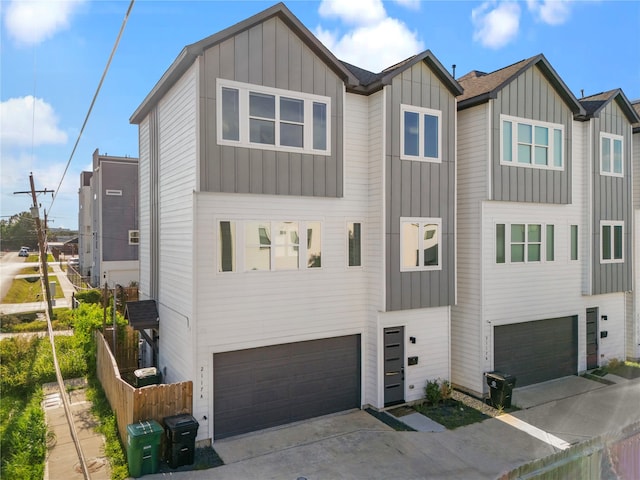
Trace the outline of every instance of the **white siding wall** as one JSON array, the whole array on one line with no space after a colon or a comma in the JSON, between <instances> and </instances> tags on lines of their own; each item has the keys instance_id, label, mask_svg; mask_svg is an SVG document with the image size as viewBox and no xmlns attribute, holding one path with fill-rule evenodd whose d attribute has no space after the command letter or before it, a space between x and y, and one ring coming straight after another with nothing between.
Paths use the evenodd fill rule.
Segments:
<instances>
[{"instance_id":1,"label":"white siding wall","mask_svg":"<svg viewBox=\"0 0 640 480\"><path fill-rule=\"evenodd\" d=\"M369 308L365 337L366 341L363 370L363 378L365 386L365 394L364 403L380 408L384 405L381 396L381 389L382 381L379 373L382 362L379 355L379 339L382 331L378 319L378 312L383 311L385 294L384 289L385 282L384 259L384 157L385 147L384 143L385 93L387 86L384 90L368 97L368 113L369 119L368 144L369 149L368 156L368 202L367 233L364 253L367 264Z\"/></svg>"},{"instance_id":2,"label":"white siding wall","mask_svg":"<svg viewBox=\"0 0 640 480\"><path fill-rule=\"evenodd\" d=\"M405 381L405 401L409 402L418 400L424 397L424 388L427 380L450 380L450 353L449 349L450 341L450 307L445 307L388 312L379 314L379 341L378 350L381 358L383 354L383 329L389 327L404 326L405 340L405 357L404 361ZM411 366L406 365L409 356L418 356L418 364ZM379 392L380 397L379 401L382 406L384 404L382 387ZM416 337L416 344L410 343L409 337ZM381 368L380 377L385 373Z\"/></svg>"},{"instance_id":3,"label":"white siding wall","mask_svg":"<svg viewBox=\"0 0 640 480\"><path fill-rule=\"evenodd\" d=\"M139 259L140 267L139 290L141 299L146 299L150 298L150 267L151 263L150 252L150 162L149 135L149 118L147 117L139 124L139 159L138 166L139 170L138 183L138 205L139 210L138 214L139 234Z\"/></svg>"},{"instance_id":4,"label":"white siding wall","mask_svg":"<svg viewBox=\"0 0 640 480\"><path fill-rule=\"evenodd\" d=\"M623 360L625 357L625 324L626 302L625 293L613 293L615 294L601 295L591 297L591 301L587 300L585 307L592 306L598 306L598 332L607 331L607 338L598 338L599 365L603 365L614 359ZM607 320L602 320L603 315L607 317Z\"/></svg>"},{"instance_id":5,"label":"white siding wall","mask_svg":"<svg viewBox=\"0 0 640 480\"><path fill-rule=\"evenodd\" d=\"M363 353L367 351L365 326L368 312L368 263L362 268L347 268L347 251L346 230L348 221L368 222L368 135L366 131L368 119L367 97L347 94L345 109L345 197L340 199L261 195L202 193L196 194L197 263L194 267L197 277L195 302L197 323L197 371L194 400L194 416L201 419L204 415L213 419L213 353L352 334L362 334ZM217 220L285 220L322 222L322 268L290 271L270 271L217 273L218 235ZM199 438L212 438L214 425L202 423Z\"/></svg>"},{"instance_id":6,"label":"white siding wall","mask_svg":"<svg viewBox=\"0 0 640 480\"><path fill-rule=\"evenodd\" d=\"M160 353L159 366L166 382L180 381L194 378L193 363L193 314L192 310L193 288L193 192L196 186L197 142L197 113L198 100L197 91L198 63L196 62L163 98L158 106L159 166L159 234L160 238L159 267L159 284L158 304L160 319Z\"/></svg>"},{"instance_id":7,"label":"white siding wall","mask_svg":"<svg viewBox=\"0 0 640 480\"><path fill-rule=\"evenodd\" d=\"M457 224L457 305L452 308L451 333L451 382L477 392L482 392L482 365L480 361L483 341L482 328L482 275L480 251L483 247L481 236L482 214L482 201L487 199L488 130L487 125L489 103L458 112L458 126L457 211L458 215Z\"/></svg>"},{"instance_id":8,"label":"white siding wall","mask_svg":"<svg viewBox=\"0 0 640 480\"><path fill-rule=\"evenodd\" d=\"M102 262L102 268L103 274L106 274L106 280L109 285L113 285L117 284L125 287L129 286L132 282L139 282L139 260L133 261L116 261Z\"/></svg>"},{"instance_id":9,"label":"white siding wall","mask_svg":"<svg viewBox=\"0 0 640 480\"><path fill-rule=\"evenodd\" d=\"M635 211L634 220L634 249L633 253L634 257L633 296L633 307L627 327L627 357L638 360L640 358L640 133L633 134L633 159L632 163L633 183L633 203Z\"/></svg>"}]
</instances>

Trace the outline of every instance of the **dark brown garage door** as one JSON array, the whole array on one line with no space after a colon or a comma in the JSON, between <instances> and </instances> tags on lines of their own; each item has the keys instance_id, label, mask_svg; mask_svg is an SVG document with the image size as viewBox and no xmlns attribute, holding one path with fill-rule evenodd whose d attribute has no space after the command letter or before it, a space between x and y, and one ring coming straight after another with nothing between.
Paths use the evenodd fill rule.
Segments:
<instances>
[{"instance_id":1,"label":"dark brown garage door","mask_svg":"<svg viewBox=\"0 0 640 480\"><path fill-rule=\"evenodd\" d=\"M495 370L517 376L516 387L537 383L565 376L572 375L577 372L578 355L578 321L577 316L566 317L499 326L494 328L494 364Z\"/></svg>"},{"instance_id":2,"label":"dark brown garage door","mask_svg":"<svg viewBox=\"0 0 640 480\"><path fill-rule=\"evenodd\" d=\"M360 407L360 335L348 336L279 345L246 350L214 354L214 439L218 439L349 409Z\"/></svg>"}]
</instances>

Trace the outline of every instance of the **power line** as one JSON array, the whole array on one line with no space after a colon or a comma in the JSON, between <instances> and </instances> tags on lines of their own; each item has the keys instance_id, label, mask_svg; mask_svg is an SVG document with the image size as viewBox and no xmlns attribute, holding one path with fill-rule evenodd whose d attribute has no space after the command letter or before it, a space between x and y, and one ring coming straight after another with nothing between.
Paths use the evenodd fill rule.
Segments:
<instances>
[{"instance_id":1,"label":"power line","mask_svg":"<svg viewBox=\"0 0 640 480\"><path fill-rule=\"evenodd\" d=\"M76 150L91 113L107 73L110 67L111 62L117 49L121 37L134 4L135 0L131 0L124 19L112 50L93 98L83 123L72 151L66 165L60 181L53 196L52 202L49 207L49 211L51 211L56 198Z\"/></svg>"}]
</instances>

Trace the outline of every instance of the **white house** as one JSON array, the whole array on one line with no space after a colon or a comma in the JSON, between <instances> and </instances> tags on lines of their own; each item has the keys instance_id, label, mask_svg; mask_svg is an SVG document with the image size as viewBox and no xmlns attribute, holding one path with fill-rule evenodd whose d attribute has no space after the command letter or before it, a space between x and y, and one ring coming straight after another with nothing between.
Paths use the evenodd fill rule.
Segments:
<instances>
[{"instance_id":1,"label":"white house","mask_svg":"<svg viewBox=\"0 0 640 480\"><path fill-rule=\"evenodd\" d=\"M625 324L631 280L632 248L630 204L631 198L631 123L635 118L621 90L596 107L586 99L578 101L543 55L537 55L491 73L473 71L458 80L465 90L458 103L458 302L452 313L452 380L455 385L479 395L487 390L484 373L494 370L516 375L518 387L580 372L625 356ZM607 144L612 148L603 155L601 146Z\"/></svg>"},{"instance_id":2,"label":"white house","mask_svg":"<svg viewBox=\"0 0 640 480\"><path fill-rule=\"evenodd\" d=\"M450 311L455 302L456 98L463 90L429 50L376 74L337 60L283 4L279 4L184 49L131 117L139 127L140 296L159 312L159 327L146 338L158 341L158 366L166 381L194 381L194 416L199 422L198 440L216 439L346 409L367 406L378 408L421 398L425 380L450 377Z\"/></svg>"}]
</instances>

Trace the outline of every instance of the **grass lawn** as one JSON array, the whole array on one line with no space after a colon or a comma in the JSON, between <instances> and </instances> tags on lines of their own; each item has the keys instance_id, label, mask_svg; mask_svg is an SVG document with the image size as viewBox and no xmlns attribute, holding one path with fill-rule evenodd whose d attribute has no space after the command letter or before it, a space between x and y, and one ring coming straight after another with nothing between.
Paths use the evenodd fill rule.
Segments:
<instances>
[{"instance_id":1,"label":"grass lawn","mask_svg":"<svg viewBox=\"0 0 640 480\"><path fill-rule=\"evenodd\" d=\"M44 297L42 291L40 277L38 276L28 278L14 279L14 280L7 294L3 299L3 303L26 303L44 301ZM56 290L53 296L55 298L63 298L64 295L56 276L49 276L49 282L56 282Z\"/></svg>"},{"instance_id":2,"label":"grass lawn","mask_svg":"<svg viewBox=\"0 0 640 480\"><path fill-rule=\"evenodd\" d=\"M605 368L607 372L624 378L631 379L640 378L640 363L612 361Z\"/></svg>"},{"instance_id":3,"label":"grass lawn","mask_svg":"<svg viewBox=\"0 0 640 480\"><path fill-rule=\"evenodd\" d=\"M39 262L39 254L37 253L32 253L24 260L28 263L34 263ZM52 254L48 254L47 258L47 262L50 263L55 261L55 260Z\"/></svg>"},{"instance_id":4,"label":"grass lawn","mask_svg":"<svg viewBox=\"0 0 640 480\"><path fill-rule=\"evenodd\" d=\"M17 275L39 275L40 269L40 264L37 264L37 265L26 267L19 271ZM48 272L51 273L53 272L53 269L50 265L48 268Z\"/></svg>"},{"instance_id":5,"label":"grass lawn","mask_svg":"<svg viewBox=\"0 0 640 480\"><path fill-rule=\"evenodd\" d=\"M477 410L462 403L456 400L449 398L435 405L420 404L412 407L418 412L424 415L442 425L448 429L452 429L482 421L490 417Z\"/></svg>"}]
</instances>

